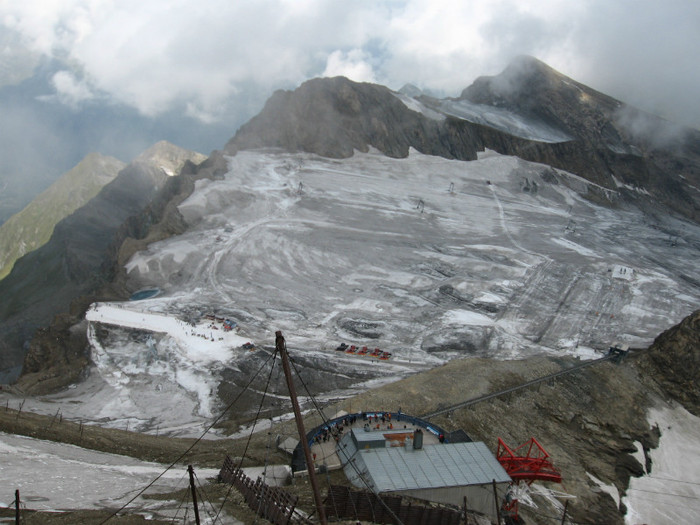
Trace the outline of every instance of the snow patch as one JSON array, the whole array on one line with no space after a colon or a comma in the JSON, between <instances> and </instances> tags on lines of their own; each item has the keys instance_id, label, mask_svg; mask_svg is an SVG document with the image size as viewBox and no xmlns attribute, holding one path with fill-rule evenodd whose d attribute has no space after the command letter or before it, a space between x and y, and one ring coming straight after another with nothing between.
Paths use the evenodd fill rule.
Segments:
<instances>
[{"instance_id":1,"label":"snow patch","mask_svg":"<svg viewBox=\"0 0 700 525\"><path fill-rule=\"evenodd\" d=\"M420 113L430 119L435 120L443 120L446 118L445 115L428 108L424 105L414 98L401 93L394 93L395 96L410 110Z\"/></svg>"},{"instance_id":2,"label":"snow patch","mask_svg":"<svg viewBox=\"0 0 700 525\"><path fill-rule=\"evenodd\" d=\"M175 467L164 473L166 465L140 461L129 457L88 450L72 445L7 434L0 432L0 462L4 479L13 481L13 488L20 490L21 497L32 509L50 511L79 508L86 509L102 509L106 507L119 507L133 497L134 489L144 487L158 475L163 474L150 490L153 494L188 488L184 465ZM139 497L129 508L133 510L146 510L153 503ZM219 471L214 469L198 469L197 474L199 478L215 477ZM167 516L165 509L176 509L179 503L158 501L158 507L164 507L161 516ZM41 473L34 476L27 476L28 472Z\"/></svg>"},{"instance_id":3,"label":"snow patch","mask_svg":"<svg viewBox=\"0 0 700 525\"><path fill-rule=\"evenodd\" d=\"M519 137L543 142L554 143L569 141L573 138L563 131L538 120L524 117L506 109L474 103L464 99L458 100L445 100L441 101L439 108L443 113L475 123L485 125L502 130Z\"/></svg>"},{"instance_id":4,"label":"snow patch","mask_svg":"<svg viewBox=\"0 0 700 525\"><path fill-rule=\"evenodd\" d=\"M506 302L505 299L500 296L490 292L482 292L479 296L475 298L475 302L479 303L502 304Z\"/></svg>"},{"instance_id":5,"label":"snow patch","mask_svg":"<svg viewBox=\"0 0 700 525\"><path fill-rule=\"evenodd\" d=\"M490 326L494 324L494 321L490 318L480 313L467 310L453 310L445 312L443 316L443 321L447 324L456 324L476 326Z\"/></svg>"},{"instance_id":6,"label":"snow patch","mask_svg":"<svg viewBox=\"0 0 700 525\"><path fill-rule=\"evenodd\" d=\"M597 485L599 491L607 493L612 497L615 502L617 507L619 508L620 502L620 496L619 492L616 487L612 484L606 484L591 474L586 472L587 476Z\"/></svg>"},{"instance_id":7,"label":"snow patch","mask_svg":"<svg viewBox=\"0 0 700 525\"><path fill-rule=\"evenodd\" d=\"M646 416L651 426L658 426L661 434L658 448L650 450L651 470L645 476L630 479L630 483L623 501L628 510L625 519L625 524L652 523L659 525L673 525L681 523L697 523L697 507L691 502L700 499L700 451L697 446L700 441L700 418L693 415L680 405L651 408Z\"/></svg>"},{"instance_id":8,"label":"snow patch","mask_svg":"<svg viewBox=\"0 0 700 525\"><path fill-rule=\"evenodd\" d=\"M213 417L213 405L216 399L215 392L219 382L218 372L249 340L236 334L235 330L223 331L223 324L210 320L194 324L166 315L133 309L134 304L101 303L94 303L85 315L90 324L88 330L88 338L92 348L92 357L98 372L119 393L101 409L104 414L123 414L130 409L134 413L140 412L124 389L135 383L134 388L145 380L149 382L160 381L158 391L163 388L163 383L177 385L195 399L199 415L206 418ZM96 323L152 332L166 336L157 343L150 337L142 344L128 343L117 348L104 348L96 334L92 323ZM139 304L148 303L147 299Z\"/></svg>"},{"instance_id":9,"label":"snow patch","mask_svg":"<svg viewBox=\"0 0 700 525\"><path fill-rule=\"evenodd\" d=\"M597 253L569 240L565 239L557 238L551 238L554 243L586 256L595 258L599 257Z\"/></svg>"}]
</instances>

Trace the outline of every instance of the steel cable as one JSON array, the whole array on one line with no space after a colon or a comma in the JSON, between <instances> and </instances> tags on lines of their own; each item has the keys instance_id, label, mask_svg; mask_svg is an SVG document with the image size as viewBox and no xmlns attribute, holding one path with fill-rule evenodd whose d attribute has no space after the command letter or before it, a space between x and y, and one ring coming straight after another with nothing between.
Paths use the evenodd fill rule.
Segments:
<instances>
[{"instance_id":1,"label":"steel cable","mask_svg":"<svg viewBox=\"0 0 700 525\"><path fill-rule=\"evenodd\" d=\"M269 357L260 367L241 391L234 399L224 410L204 431L185 451L162 472L133 497L121 507L105 519L98 525L102 525L114 517L120 512L126 508L154 484L166 473L184 458L204 437L223 417L238 401L243 394L245 393L262 369L266 366L270 359Z\"/></svg>"}]
</instances>

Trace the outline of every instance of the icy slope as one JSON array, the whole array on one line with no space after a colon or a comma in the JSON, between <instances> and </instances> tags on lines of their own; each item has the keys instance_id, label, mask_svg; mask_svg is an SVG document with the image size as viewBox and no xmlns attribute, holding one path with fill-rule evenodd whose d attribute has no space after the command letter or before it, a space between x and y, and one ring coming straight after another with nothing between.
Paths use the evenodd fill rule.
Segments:
<instances>
[{"instance_id":1,"label":"icy slope","mask_svg":"<svg viewBox=\"0 0 700 525\"><path fill-rule=\"evenodd\" d=\"M661 434L659 447L651 451L651 469L641 478L631 478L624 502L628 510L625 521L629 525L643 522L664 525L696 522L698 509L696 502L700 494L700 471L698 464L697 442L700 437L700 419L692 415L681 406L656 407L649 411L649 426L657 426ZM644 454L639 450L640 464L645 465Z\"/></svg>"},{"instance_id":2,"label":"icy slope","mask_svg":"<svg viewBox=\"0 0 700 525\"><path fill-rule=\"evenodd\" d=\"M363 153L343 161L279 154L244 152L231 159L231 170L225 181L202 181L196 193L179 208L192 227L184 236L158 243L133 258L126 267L135 284L160 287L160 297L143 303L181 312L184 306L236 310L247 333L259 340L270 340L275 328L288 332L292 342L305 341L308 350L329 348L341 340L376 341L399 358L425 360L429 355L449 353L443 341L454 341L455 352L504 357L544 351L573 351L575 343L605 349L612 339L625 339L635 346L649 343L661 330L678 321L698 305L697 227L691 224L646 224L643 216L633 210L613 210L596 206L579 196L591 185L582 179L510 157L487 154L475 162L450 161L414 153L404 161ZM683 239L671 248L667 228L683 229ZM464 314L479 314L477 323L463 322Z\"/></svg>"},{"instance_id":3,"label":"icy slope","mask_svg":"<svg viewBox=\"0 0 700 525\"><path fill-rule=\"evenodd\" d=\"M176 467L164 473L167 466L156 463L146 462L123 456L87 450L80 447L7 434L0 432L0 454L3 478L12 481L11 487L6 486L3 495L6 499L0 502L3 507L12 507L14 490L19 490L23 508L43 510L117 508L133 498L135 494L158 476L164 474L149 490L148 494L165 493L188 488L188 481L184 467ZM157 516L166 520L176 515L180 501L149 500L145 498L138 498L129 508L138 510L148 516ZM215 477L219 470L201 469L196 472L200 478Z\"/></svg>"},{"instance_id":4,"label":"icy slope","mask_svg":"<svg viewBox=\"0 0 700 525\"><path fill-rule=\"evenodd\" d=\"M526 118L512 111L495 106L474 103L466 99L442 99L433 101L434 109L428 107L418 100L398 92L396 95L408 108L423 114L427 117L438 120L443 119L447 115L466 120L473 123L486 125L510 134L514 136L537 141L553 143L569 141L575 139L563 131L533 117Z\"/></svg>"},{"instance_id":5,"label":"icy slope","mask_svg":"<svg viewBox=\"0 0 700 525\"><path fill-rule=\"evenodd\" d=\"M600 207L583 198L592 184L578 177L514 158L488 153L469 163L412 153L407 159L392 159L373 152L339 160L258 150L236 154L224 181L199 181L196 192L179 207L191 227L185 234L154 244L128 261L127 269L132 289L159 288L158 297L121 304L122 310L101 304L88 315L96 367L88 381L58 397L78 401L67 405L73 416L154 432L193 432L222 407L218 396L237 391L268 356L275 330L282 330L315 395L341 397L460 356L510 358L545 353L595 356L619 339L633 346L647 346L656 335L694 310L700 302L700 277L696 263L700 236L697 226L689 223L652 221L633 209ZM334 351L340 341L392 352L389 362ZM207 313L231 319L238 325L240 340L224 340L222 332L207 331ZM183 323L190 323L210 339L182 334ZM258 345L254 353L236 346L246 339ZM272 393L282 398L287 394L282 385Z\"/></svg>"}]
</instances>

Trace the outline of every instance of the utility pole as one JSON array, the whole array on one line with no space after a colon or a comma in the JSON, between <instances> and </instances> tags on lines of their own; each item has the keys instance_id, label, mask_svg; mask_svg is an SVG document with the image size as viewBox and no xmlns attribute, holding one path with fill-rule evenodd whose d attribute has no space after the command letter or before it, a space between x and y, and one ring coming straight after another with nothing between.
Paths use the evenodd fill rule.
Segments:
<instances>
[{"instance_id":1,"label":"utility pole","mask_svg":"<svg viewBox=\"0 0 700 525\"><path fill-rule=\"evenodd\" d=\"M493 485L493 489L495 501L495 505L498 525L501 525L500 504L500 503L497 491L497 487L495 479L492 480Z\"/></svg>"},{"instance_id":2,"label":"utility pole","mask_svg":"<svg viewBox=\"0 0 700 525\"><path fill-rule=\"evenodd\" d=\"M285 340L281 331L276 331L276 348L280 355L293 408L297 427L305 457L310 484L311 484L319 520L322 525L327 525L325 511L319 490L316 482L315 471L315 466L313 462L308 444L295 389L292 378L286 346Z\"/></svg>"},{"instance_id":3,"label":"utility pole","mask_svg":"<svg viewBox=\"0 0 700 525\"><path fill-rule=\"evenodd\" d=\"M188 465L188 470L193 503L194 508L195 518L196 525L200 525L200 519L198 510L198 506L194 478L194 474L192 465Z\"/></svg>"},{"instance_id":4,"label":"utility pole","mask_svg":"<svg viewBox=\"0 0 700 525\"><path fill-rule=\"evenodd\" d=\"M568 498L565 502L562 519L561 524L562 525L564 525L566 520L568 505L569 501Z\"/></svg>"}]
</instances>

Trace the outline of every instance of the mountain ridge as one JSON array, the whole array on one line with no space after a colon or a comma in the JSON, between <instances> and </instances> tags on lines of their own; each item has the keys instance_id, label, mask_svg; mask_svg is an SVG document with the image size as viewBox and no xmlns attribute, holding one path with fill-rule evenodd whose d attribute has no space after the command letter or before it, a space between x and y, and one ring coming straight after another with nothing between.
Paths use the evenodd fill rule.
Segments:
<instances>
[{"instance_id":1,"label":"mountain ridge","mask_svg":"<svg viewBox=\"0 0 700 525\"><path fill-rule=\"evenodd\" d=\"M642 198L636 189L647 191L670 208L697 222L700 218L700 203L694 190L700 183L700 131L678 125L635 108L569 78L533 57L519 57L500 74L492 77L480 77L460 94L460 99L496 107L505 107L514 112L540 118L574 137L575 143L586 153L581 163L567 153L559 157L556 166L574 172L609 188L622 189L631 198L639 202ZM534 154L529 160L538 160Z\"/></svg>"},{"instance_id":2,"label":"mountain ridge","mask_svg":"<svg viewBox=\"0 0 700 525\"><path fill-rule=\"evenodd\" d=\"M344 77L310 79L292 92L276 91L258 115L242 126L224 148L225 154L235 154L238 150L265 147L279 147L291 152L306 151L332 158L348 158L355 150L367 152L369 146L375 147L389 157L406 157L410 146L423 153L465 160L475 160L476 148L468 129L456 120L448 119L444 122L437 122L410 110L385 87L375 84L353 82Z\"/></svg>"},{"instance_id":3,"label":"mountain ridge","mask_svg":"<svg viewBox=\"0 0 700 525\"><path fill-rule=\"evenodd\" d=\"M454 101L468 101L484 108L505 109L524 118L534 118L570 137L549 142L520 136L488 121L476 122L447 108L447 101L420 94L415 100L423 107L417 110L399 102L398 94L383 86L353 82L343 77L312 79L292 91L277 91L258 115L242 126L224 148L224 153L233 154L242 149L277 147L291 152L304 151L334 158L347 158L356 150L366 152L371 145L391 157L406 157L410 146L422 153L472 161L477 152L489 149L572 172L606 188L620 192L627 199L652 209L660 203L696 222L700 220L700 198L694 188L700 187L700 132L678 126L630 107L567 77L533 57L520 57L499 75L479 78Z\"/></svg>"},{"instance_id":4,"label":"mountain ridge","mask_svg":"<svg viewBox=\"0 0 700 525\"><path fill-rule=\"evenodd\" d=\"M55 315L58 327L66 326L66 319L73 319L70 304L82 295L94 293L112 279L114 259L125 237L145 235L143 226L128 221L151 208L173 178L165 171L178 166L185 168L192 165L188 158L201 160L203 155L160 142L127 166L92 199L56 224L50 240L42 246L18 259L9 275L0 281L0 295L9 298L0 304L0 332L2 336L0 359L2 369L17 368L31 346L30 341L39 327L51 332L50 324ZM65 357L57 357L59 363L65 363Z\"/></svg>"},{"instance_id":5,"label":"mountain ridge","mask_svg":"<svg viewBox=\"0 0 700 525\"><path fill-rule=\"evenodd\" d=\"M22 210L0 225L0 280L9 274L16 260L20 257L46 243L50 238L56 223L85 204L97 194L101 188L116 177L118 172L127 165L113 157L105 156L95 153L91 153L72 169L61 176Z\"/></svg>"}]
</instances>

